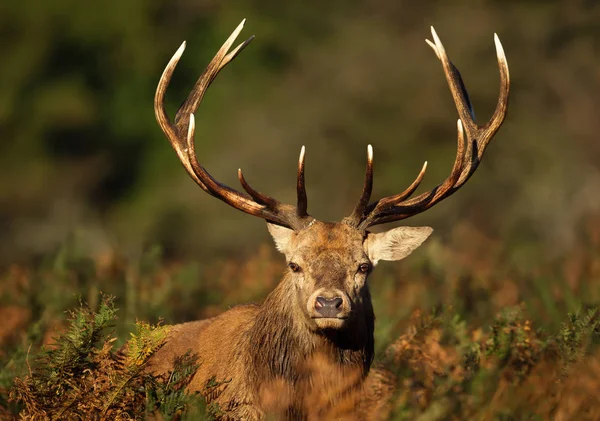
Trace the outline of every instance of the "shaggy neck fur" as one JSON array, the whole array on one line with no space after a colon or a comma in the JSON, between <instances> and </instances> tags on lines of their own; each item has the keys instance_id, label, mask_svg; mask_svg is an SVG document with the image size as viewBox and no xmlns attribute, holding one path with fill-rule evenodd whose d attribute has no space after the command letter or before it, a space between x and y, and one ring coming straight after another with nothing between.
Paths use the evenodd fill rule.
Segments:
<instances>
[{"instance_id":1,"label":"shaggy neck fur","mask_svg":"<svg viewBox=\"0 0 600 421\"><path fill-rule=\"evenodd\" d=\"M312 330L293 293L295 287L289 277L285 277L271 294L267 297L255 319L253 326L246 334L252 350L248 366L252 371L250 378L258 383L278 379L283 379L294 384L302 374L303 363L312 355L319 353L327 357L330 362L349 368L359 368L366 377L373 358L374 346L373 332L374 328L374 317L370 294L365 285L361 308L356 308L355 317L350 320L348 326L341 330L319 331Z\"/></svg>"}]
</instances>

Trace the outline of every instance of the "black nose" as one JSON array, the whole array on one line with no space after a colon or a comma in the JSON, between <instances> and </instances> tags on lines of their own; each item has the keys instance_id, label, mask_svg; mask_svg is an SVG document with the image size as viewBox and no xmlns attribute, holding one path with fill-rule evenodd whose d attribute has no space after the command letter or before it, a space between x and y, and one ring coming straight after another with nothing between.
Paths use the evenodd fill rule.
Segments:
<instances>
[{"instance_id":1,"label":"black nose","mask_svg":"<svg viewBox=\"0 0 600 421\"><path fill-rule=\"evenodd\" d=\"M323 317L336 317L339 313L341 309L344 300L340 297L330 298L319 296L316 298L315 307L316 311Z\"/></svg>"}]
</instances>

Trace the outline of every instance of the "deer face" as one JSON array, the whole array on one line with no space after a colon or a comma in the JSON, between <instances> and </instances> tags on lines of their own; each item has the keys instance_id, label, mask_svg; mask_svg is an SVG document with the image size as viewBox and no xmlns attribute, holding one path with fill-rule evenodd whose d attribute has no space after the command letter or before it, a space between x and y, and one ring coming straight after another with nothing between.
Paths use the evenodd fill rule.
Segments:
<instances>
[{"instance_id":1,"label":"deer face","mask_svg":"<svg viewBox=\"0 0 600 421\"><path fill-rule=\"evenodd\" d=\"M370 299L367 284L367 277L379 260L398 260L408 255L428 237L433 229L426 227L401 227L379 234L362 231L344 223L326 223L315 220L310 226L298 232L272 224L267 225L278 249L285 254L288 265L289 276L294 288L295 305L299 307L313 329L339 329L351 323L353 319L360 315L364 305L364 300Z\"/></svg>"}]
</instances>

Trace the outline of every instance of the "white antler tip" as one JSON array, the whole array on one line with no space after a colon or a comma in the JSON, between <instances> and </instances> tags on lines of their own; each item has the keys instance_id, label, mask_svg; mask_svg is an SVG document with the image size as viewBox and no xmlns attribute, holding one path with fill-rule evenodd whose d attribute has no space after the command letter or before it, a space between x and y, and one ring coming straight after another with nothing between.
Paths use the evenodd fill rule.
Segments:
<instances>
[{"instance_id":1,"label":"white antler tip","mask_svg":"<svg viewBox=\"0 0 600 421\"><path fill-rule=\"evenodd\" d=\"M433 39L433 42L426 40L426 41L432 48L438 57L439 59L445 52L445 50L433 26L431 26L431 31Z\"/></svg>"},{"instance_id":2,"label":"white antler tip","mask_svg":"<svg viewBox=\"0 0 600 421\"><path fill-rule=\"evenodd\" d=\"M373 148L371 144L368 144L367 148L368 160L371 161L373 160Z\"/></svg>"},{"instance_id":3,"label":"white antler tip","mask_svg":"<svg viewBox=\"0 0 600 421\"><path fill-rule=\"evenodd\" d=\"M186 47L186 41L183 41L182 43L175 53L172 57L170 61L168 66L178 62L182 55Z\"/></svg>"},{"instance_id":4,"label":"white antler tip","mask_svg":"<svg viewBox=\"0 0 600 421\"><path fill-rule=\"evenodd\" d=\"M502 61L506 61L505 53L503 47L497 34L495 32L494 37L494 41L497 53L498 60Z\"/></svg>"},{"instance_id":5,"label":"white antler tip","mask_svg":"<svg viewBox=\"0 0 600 421\"><path fill-rule=\"evenodd\" d=\"M304 161L305 153L305 148L304 144L301 148L299 159L299 162L303 162Z\"/></svg>"},{"instance_id":6,"label":"white antler tip","mask_svg":"<svg viewBox=\"0 0 600 421\"><path fill-rule=\"evenodd\" d=\"M428 161L425 161L423 165L422 171L425 171L427 167L428 163Z\"/></svg>"},{"instance_id":7,"label":"white antler tip","mask_svg":"<svg viewBox=\"0 0 600 421\"><path fill-rule=\"evenodd\" d=\"M438 45L438 48L441 44L441 42L436 31L433 26L431 26L431 30L432 36L436 45Z\"/></svg>"},{"instance_id":8,"label":"white antler tip","mask_svg":"<svg viewBox=\"0 0 600 421\"><path fill-rule=\"evenodd\" d=\"M245 17L232 33L224 45L228 45L227 44L231 45L240 33L242 30L246 21Z\"/></svg>"}]
</instances>

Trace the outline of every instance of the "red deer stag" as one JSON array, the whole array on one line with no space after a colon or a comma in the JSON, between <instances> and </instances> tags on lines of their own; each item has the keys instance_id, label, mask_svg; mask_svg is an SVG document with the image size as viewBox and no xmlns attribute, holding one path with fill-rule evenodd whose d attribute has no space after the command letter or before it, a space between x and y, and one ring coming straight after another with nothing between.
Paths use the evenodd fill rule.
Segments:
<instances>
[{"instance_id":1,"label":"red deer stag","mask_svg":"<svg viewBox=\"0 0 600 421\"><path fill-rule=\"evenodd\" d=\"M373 359L374 337L374 315L367 279L373 268L380 260L394 261L405 258L433 232L430 227L398 227L382 233L371 233L369 227L408 218L424 211L456 192L475 172L490 141L505 119L509 92L509 74L505 55L498 37L494 37L500 74L500 91L496 109L489 121L483 127L476 124L471 103L459 72L450 61L440 40L432 27L433 42L426 40L441 62L459 115L457 152L453 167L447 179L432 189L410 199L425 176L426 163L410 186L402 192L370 203L373 179L373 152L369 144L364 186L358 202L351 215L338 222L322 222L308 215L304 170L304 146L300 153L297 175L297 205L286 204L253 189L238 169L239 180L247 195L219 182L198 162L194 145L195 113L207 89L218 73L248 45L253 36L229 52L243 25L243 21L220 49L177 112L173 124L167 116L163 105L165 92L186 45L179 48L166 67L158 84L154 104L156 118L189 175L205 192L244 212L264 219L277 247L286 257L288 269L280 282L261 305L239 305L214 318L172 326L165 345L150 359L149 370L156 373L168 372L175 358L190 350L197 355L200 366L188 389L202 392L211 379L224 382L216 393L210 395L229 419L261 419L266 416L260 389L271 382L284 381L293 389L302 377L301 369L309 357L318 353L337 366L358 370L363 380L367 375ZM298 402L291 402L286 413L288 418L301 419L305 416Z\"/></svg>"}]
</instances>

